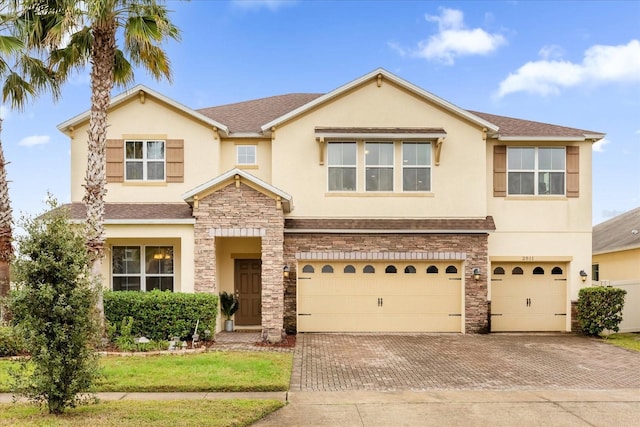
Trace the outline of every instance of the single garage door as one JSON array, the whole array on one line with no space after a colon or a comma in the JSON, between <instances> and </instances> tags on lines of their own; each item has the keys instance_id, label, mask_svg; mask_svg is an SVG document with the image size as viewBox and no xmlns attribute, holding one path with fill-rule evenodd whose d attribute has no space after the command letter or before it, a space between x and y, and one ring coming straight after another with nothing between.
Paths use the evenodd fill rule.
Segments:
<instances>
[{"instance_id":1,"label":"single garage door","mask_svg":"<svg viewBox=\"0 0 640 427\"><path fill-rule=\"evenodd\" d=\"M463 307L462 276L462 266L460 262L406 262L396 261L374 262L314 262L298 262L297 298L298 316L297 330L304 332L461 332Z\"/></svg>"},{"instance_id":2,"label":"single garage door","mask_svg":"<svg viewBox=\"0 0 640 427\"><path fill-rule=\"evenodd\" d=\"M491 331L564 331L566 327L567 305L566 264L560 263L492 263L491 294Z\"/></svg>"}]
</instances>

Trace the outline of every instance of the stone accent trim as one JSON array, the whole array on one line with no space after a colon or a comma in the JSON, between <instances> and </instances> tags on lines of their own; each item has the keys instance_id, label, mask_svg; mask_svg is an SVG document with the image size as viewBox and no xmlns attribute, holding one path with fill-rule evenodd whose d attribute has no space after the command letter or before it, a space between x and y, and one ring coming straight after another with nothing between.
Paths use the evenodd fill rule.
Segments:
<instances>
[{"instance_id":1,"label":"stone accent trim","mask_svg":"<svg viewBox=\"0 0 640 427\"><path fill-rule=\"evenodd\" d=\"M262 228L210 228L209 231L209 236L212 237L265 237L267 233L266 229Z\"/></svg>"},{"instance_id":2,"label":"stone accent trim","mask_svg":"<svg viewBox=\"0 0 640 427\"><path fill-rule=\"evenodd\" d=\"M297 260L456 260L463 261L467 259L466 253L456 252L299 252L295 254Z\"/></svg>"}]
</instances>

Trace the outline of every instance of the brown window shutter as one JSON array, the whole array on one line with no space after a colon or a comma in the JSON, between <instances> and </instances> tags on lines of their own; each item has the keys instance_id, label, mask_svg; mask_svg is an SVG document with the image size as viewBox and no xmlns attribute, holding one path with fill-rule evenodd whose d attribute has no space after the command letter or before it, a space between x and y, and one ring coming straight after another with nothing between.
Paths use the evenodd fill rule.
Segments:
<instances>
[{"instance_id":1,"label":"brown window shutter","mask_svg":"<svg viewBox=\"0 0 640 427\"><path fill-rule=\"evenodd\" d=\"M494 146L493 167L493 181L494 197L504 197L507 195L506 186L506 154L507 150L505 145L501 145Z\"/></svg>"},{"instance_id":2,"label":"brown window shutter","mask_svg":"<svg viewBox=\"0 0 640 427\"><path fill-rule=\"evenodd\" d=\"M108 183L113 182L124 182L124 140L120 139L107 139L106 144L106 179Z\"/></svg>"},{"instance_id":3,"label":"brown window shutter","mask_svg":"<svg viewBox=\"0 0 640 427\"><path fill-rule=\"evenodd\" d=\"M566 146L566 196L573 198L579 197L579 154L580 146Z\"/></svg>"},{"instance_id":4,"label":"brown window shutter","mask_svg":"<svg viewBox=\"0 0 640 427\"><path fill-rule=\"evenodd\" d=\"M180 139L171 139L166 141L166 182L174 182L172 183L184 182L184 140Z\"/></svg>"}]
</instances>

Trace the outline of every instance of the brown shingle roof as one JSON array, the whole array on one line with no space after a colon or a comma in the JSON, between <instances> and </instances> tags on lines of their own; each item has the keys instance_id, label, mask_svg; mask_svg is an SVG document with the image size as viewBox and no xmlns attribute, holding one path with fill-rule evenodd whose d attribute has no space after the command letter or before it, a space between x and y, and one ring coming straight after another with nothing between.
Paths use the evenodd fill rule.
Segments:
<instances>
[{"instance_id":1,"label":"brown shingle roof","mask_svg":"<svg viewBox=\"0 0 640 427\"><path fill-rule=\"evenodd\" d=\"M285 95L275 96L242 102L200 109L197 111L206 116L228 126L230 132L261 132L261 126L323 95L322 94L304 93L295 93Z\"/></svg>"},{"instance_id":2,"label":"brown shingle roof","mask_svg":"<svg viewBox=\"0 0 640 427\"><path fill-rule=\"evenodd\" d=\"M143 220L156 219L160 220L193 219L191 208L188 204L184 203L105 203L105 220ZM86 216L86 210L83 203L73 203L64 205L61 207L70 209L70 215L72 220L84 220Z\"/></svg>"},{"instance_id":3,"label":"brown shingle roof","mask_svg":"<svg viewBox=\"0 0 640 427\"><path fill-rule=\"evenodd\" d=\"M598 253L616 251L614 250L636 248L640 247L640 207L617 216L593 227L592 242L592 250L594 254Z\"/></svg>"},{"instance_id":4,"label":"brown shingle roof","mask_svg":"<svg viewBox=\"0 0 640 427\"><path fill-rule=\"evenodd\" d=\"M487 232L496 230L492 216L484 218L472 219L349 219L345 218L323 219L285 219L285 230L291 232L316 231L321 232L330 230L343 232L356 231L380 231L384 230L397 231L413 231L417 233L458 232Z\"/></svg>"},{"instance_id":5,"label":"brown shingle roof","mask_svg":"<svg viewBox=\"0 0 640 427\"><path fill-rule=\"evenodd\" d=\"M298 108L325 94L311 93L294 93L211 107L196 110L202 114L227 126L232 133L257 133L261 132L261 126ZM597 132L502 116L474 111L468 112L500 127L499 134L503 136L559 137L582 137L586 134L593 135L602 135Z\"/></svg>"},{"instance_id":6,"label":"brown shingle roof","mask_svg":"<svg viewBox=\"0 0 640 427\"><path fill-rule=\"evenodd\" d=\"M547 137L582 137L586 134L592 135L601 133L591 131L572 128L550 124L508 117L473 111L468 111L496 125L500 128L498 133L502 136L524 136Z\"/></svg>"}]
</instances>

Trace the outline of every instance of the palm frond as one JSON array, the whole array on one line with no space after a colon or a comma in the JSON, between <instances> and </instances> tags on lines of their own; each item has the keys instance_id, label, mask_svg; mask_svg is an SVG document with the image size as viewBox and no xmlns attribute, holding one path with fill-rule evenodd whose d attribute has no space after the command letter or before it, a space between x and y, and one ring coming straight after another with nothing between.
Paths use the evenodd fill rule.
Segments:
<instances>
[{"instance_id":1,"label":"palm frond","mask_svg":"<svg viewBox=\"0 0 640 427\"><path fill-rule=\"evenodd\" d=\"M115 54L114 69L113 75L114 83L120 87L126 88L135 82L133 68L131 64L127 59L121 49L117 49Z\"/></svg>"},{"instance_id":2,"label":"palm frond","mask_svg":"<svg viewBox=\"0 0 640 427\"><path fill-rule=\"evenodd\" d=\"M4 80L4 84L2 88L2 98L3 102L9 101L10 105L14 108L19 109L23 109L25 104L29 98L36 95L36 91L32 85L19 74L15 72L9 72Z\"/></svg>"}]
</instances>

